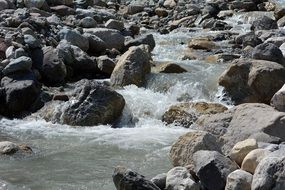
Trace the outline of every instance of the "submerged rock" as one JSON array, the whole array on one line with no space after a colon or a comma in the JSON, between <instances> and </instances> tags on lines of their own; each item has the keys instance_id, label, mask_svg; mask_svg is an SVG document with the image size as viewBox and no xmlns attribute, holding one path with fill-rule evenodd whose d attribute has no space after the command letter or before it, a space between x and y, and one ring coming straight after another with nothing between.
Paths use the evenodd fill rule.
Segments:
<instances>
[{"instance_id":1,"label":"submerged rock","mask_svg":"<svg viewBox=\"0 0 285 190\"><path fill-rule=\"evenodd\" d=\"M214 114L223 112L227 110L228 109L224 106L220 104L216 103L196 102L187 102L185 103L180 103L176 105L171 106L163 115L162 117L162 121L166 122L168 124L174 123L178 125L180 125L187 128L191 126L198 118L199 116L209 114Z\"/></svg>"},{"instance_id":2,"label":"submerged rock","mask_svg":"<svg viewBox=\"0 0 285 190\"><path fill-rule=\"evenodd\" d=\"M158 65L157 65L155 69L159 71L157 72L164 73L182 73L187 72L187 70L183 68L183 67L177 64L173 63L165 62L167 63L162 63Z\"/></svg>"}]
</instances>

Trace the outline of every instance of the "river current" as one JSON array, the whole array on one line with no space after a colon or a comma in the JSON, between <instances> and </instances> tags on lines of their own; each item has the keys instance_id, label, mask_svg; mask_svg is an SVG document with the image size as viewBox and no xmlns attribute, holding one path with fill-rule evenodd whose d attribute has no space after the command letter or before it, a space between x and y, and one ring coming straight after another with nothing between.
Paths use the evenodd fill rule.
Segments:
<instances>
[{"instance_id":1,"label":"river current","mask_svg":"<svg viewBox=\"0 0 285 190\"><path fill-rule=\"evenodd\" d=\"M157 44L153 52L153 61L158 62L170 61L179 64L189 71L185 74L167 74L151 73L148 77L145 87L141 88L132 85L117 91L123 95L126 101L126 106L120 127L115 129L108 126L100 126L73 128L69 126L54 124L41 120L13 120L1 119L0 124L0 135L17 140L31 146L35 154L23 159L7 158L2 158L0 165L0 178L10 184L7 188L12 190L33 189L41 190L45 189L78 190L115 190L112 180L112 173L115 166L124 165L150 178L157 174L167 172L171 167L168 155L171 145L179 136L190 130L174 125L166 126L161 120L161 116L170 106L182 101L197 101L220 102L221 89L217 85L218 78L228 65L192 60L181 60L187 48L187 42L192 36L203 35L203 33L184 30L165 35L153 34ZM128 124L130 112L137 122L133 125ZM236 22L241 17L234 17L230 22ZM247 30L246 26L237 29Z\"/></svg>"}]
</instances>

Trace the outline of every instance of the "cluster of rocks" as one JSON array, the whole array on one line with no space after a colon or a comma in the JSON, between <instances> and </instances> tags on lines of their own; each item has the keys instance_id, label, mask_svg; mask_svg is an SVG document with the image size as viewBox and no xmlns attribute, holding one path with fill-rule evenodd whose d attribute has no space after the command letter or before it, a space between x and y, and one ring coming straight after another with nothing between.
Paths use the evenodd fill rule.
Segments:
<instances>
[{"instance_id":1,"label":"cluster of rocks","mask_svg":"<svg viewBox=\"0 0 285 190\"><path fill-rule=\"evenodd\" d=\"M154 29L164 34L180 27L191 28L195 31L220 31L203 36L193 37L188 41L188 49L182 59L196 59L215 63L219 62L229 64L229 66L219 78L218 84L224 88L225 97L230 98L234 106L229 109L222 105L216 103L196 102L182 102L169 108L161 118L167 124L175 124L188 128L195 129L182 136L172 145L169 156L174 167L166 173L158 175L150 180L132 170L121 166L117 167L113 175L114 184L118 190L133 189L166 190L241 190L269 190L273 189L281 190L285 188L284 146L285 138L285 48L284 23L285 17L285 6L274 1L258 0L245 0L240 1L228 0L191 1L181 0L167 0L158 2L147 1L149 5L140 8L131 3L125 7L125 14L131 13L130 20L138 19L138 25ZM251 23L251 32L240 33L235 30L228 30L234 27L230 22L226 22L226 19L239 12L248 12L257 17ZM177 73L184 72L181 68L175 67Z\"/></svg>"}]
</instances>

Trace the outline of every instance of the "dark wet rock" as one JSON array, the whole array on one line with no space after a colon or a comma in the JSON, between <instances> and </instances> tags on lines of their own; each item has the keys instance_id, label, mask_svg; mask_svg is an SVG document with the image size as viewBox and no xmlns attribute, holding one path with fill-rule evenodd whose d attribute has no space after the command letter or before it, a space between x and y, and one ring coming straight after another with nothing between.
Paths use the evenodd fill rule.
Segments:
<instances>
[{"instance_id":1,"label":"dark wet rock","mask_svg":"<svg viewBox=\"0 0 285 190\"><path fill-rule=\"evenodd\" d=\"M159 190L161 189L154 184L154 183L149 180L148 180L143 176L131 170L121 166L117 166L115 169L112 178L113 176L113 181L117 190Z\"/></svg>"},{"instance_id":2,"label":"dark wet rock","mask_svg":"<svg viewBox=\"0 0 285 190\"><path fill-rule=\"evenodd\" d=\"M272 189L281 190L285 187L285 183L284 179L285 175L285 166L284 168L285 162L285 158L284 156L280 157L274 157L268 156L261 161L257 167L253 176L253 179L251 188L252 190L267 189Z\"/></svg>"},{"instance_id":3,"label":"dark wet rock","mask_svg":"<svg viewBox=\"0 0 285 190\"><path fill-rule=\"evenodd\" d=\"M279 112L272 107L264 104L250 103L248 104L242 104L237 106L222 113L211 115L202 116L196 121L198 129L205 130L217 136L220 142L223 144L222 149L225 154L228 154L234 145L238 142L250 138L256 139L257 141L273 143L277 143L285 140L285 136L283 135L284 127L285 115L283 112Z\"/></svg>"},{"instance_id":4,"label":"dark wet rock","mask_svg":"<svg viewBox=\"0 0 285 190\"><path fill-rule=\"evenodd\" d=\"M225 88L225 91L235 104L254 102L266 103L269 104L271 99L275 93L282 87L285 82L285 68L281 65L277 63L273 62L266 61L260 60L240 59L234 61L230 67L223 73L219 80L219 84Z\"/></svg>"},{"instance_id":5,"label":"dark wet rock","mask_svg":"<svg viewBox=\"0 0 285 190\"><path fill-rule=\"evenodd\" d=\"M2 70L2 73L5 75L13 74L14 73L21 72L30 71L30 70L32 66L32 59L28 57L23 56L16 59L11 60L9 64Z\"/></svg>"},{"instance_id":6,"label":"dark wet rock","mask_svg":"<svg viewBox=\"0 0 285 190\"><path fill-rule=\"evenodd\" d=\"M45 2L45 0L24 0L24 3L27 8L35 7L41 9Z\"/></svg>"},{"instance_id":7,"label":"dark wet rock","mask_svg":"<svg viewBox=\"0 0 285 190\"><path fill-rule=\"evenodd\" d=\"M238 167L238 166L228 158L224 156L221 153L214 151L201 150L194 153L193 158L196 173L200 180L202 185L206 188L208 189L215 190L224 190L226 183L227 176L232 172L239 168Z\"/></svg>"},{"instance_id":8,"label":"dark wet rock","mask_svg":"<svg viewBox=\"0 0 285 190\"><path fill-rule=\"evenodd\" d=\"M62 122L65 124L76 126L93 126L101 124L112 124L121 116L123 109L125 105L125 101L123 97L119 94L113 90L108 87L89 81L87 81L81 88L79 95L76 96L75 99L69 101L67 106L64 110L61 116Z\"/></svg>"},{"instance_id":9,"label":"dark wet rock","mask_svg":"<svg viewBox=\"0 0 285 190\"><path fill-rule=\"evenodd\" d=\"M277 20L278 20L285 16L285 7L283 6L279 6L281 5L277 6L276 7L274 11L274 15L276 19Z\"/></svg>"},{"instance_id":10,"label":"dark wet rock","mask_svg":"<svg viewBox=\"0 0 285 190\"><path fill-rule=\"evenodd\" d=\"M250 32L245 34L240 35L235 38L235 42L238 44L242 44L243 46L244 47L249 46L254 47L262 43L262 40L256 36L254 32Z\"/></svg>"},{"instance_id":11,"label":"dark wet rock","mask_svg":"<svg viewBox=\"0 0 285 190\"><path fill-rule=\"evenodd\" d=\"M24 156L33 152L31 148L28 146L24 144L21 144L19 145L15 143L8 141L1 141L0 144L0 156L6 155L7 156ZM2 189L2 186L1 187Z\"/></svg>"},{"instance_id":12,"label":"dark wet rock","mask_svg":"<svg viewBox=\"0 0 285 190\"><path fill-rule=\"evenodd\" d=\"M84 35L89 41L89 48L88 52L90 52L94 54L101 54L106 51L107 47L107 44L100 38L94 35L87 33L84 34Z\"/></svg>"},{"instance_id":13,"label":"dark wet rock","mask_svg":"<svg viewBox=\"0 0 285 190\"><path fill-rule=\"evenodd\" d=\"M148 52L147 52L143 49L140 47L131 47L131 48L121 56L110 78L112 85L117 86L124 86L132 84L134 84L138 86L142 86L145 81L145 77L150 71L150 62L151 58Z\"/></svg>"},{"instance_id":14,"label":"dark wet rock","mask_svg":"<svg viewBox=\"0 0 285 190\"><path fill-rule=\"evenodd\" d=\"M33 36L31 35L24 35L24 41L29 47L30 48L40 48L41 46L41 44L39 40Z\"/></svg>"},{"instance_id":15,"label":"dark wet rock","mask_svg":"<svg viewBox=\"0 0 285 190\"><path fill-rule=\"evenodd\" d=\"M106 56L101 56L97 58L97 62L98 68L101 72L105 74L109 77L110 77L116 65L114 61L108 57Z\"/></svg>"},{"instance_id":16,"label":"dark wet rock","mask_svg":"<svg viewBox=\"0 0 285 190\"><path fill-rule=\"evenodd\" d=\"M66 67L62 60L59 56L59 54L58 50L51 47L44 47L43 50L43 62L40 71L42 76L48 83L53 84L58 84L64 81L67 74Z\"/></svg>"},{"instance_id":17,"label":"dark wet rock","mask_svg":"<svg viewBox=\"0 0 285 190\"><path fill-rule=\"evenodd\" d=\"M152 34L147 34L149 35L142 36L138 38L128 41L125 44L126 48L128 48L132 46L138 46L143 44L145 45L149 45L151 52L154 49L156 44L154 38Z\"/></svg>"},{"instance_id":18,"label":"dark wet rock","mask_svg":"<svg viewBox=\"0 0 285 190\"><path fill-rule=\"evenodd\" d=\"M156 66L157 71L161 73L183 73L188 71L181 66L177 64L173 63L165 62L167 63L163 63Z\"/></svg>"},{"instance_id":19,"label":"dark wet rock","mask_svg":"<svg viewBox=\"0 0 285 190\"><path fill-rule=\"evenodd\" d=\"M40 87L41 87L36 80L34 74L32 73L21 73L17 74L6 76L1 80L1 88L4 92L4 105L0 110L2 115L11 116L16 116L21 114L21 113L29 111L29 110L38 97L40 93Z\"/></svg>"},{"instance_id":20,"label":"dark wet rock","mask_svg":"<svg viewBox=\"0 0 285 190\"><path fill-rule=\"evenodd\" d=\"M166 182L167 174L165 173L161 174L159 174L152 178L151 181L157 186L161 189L165 189L166 185Z\"/></svg>"},{"instance_id":21,"label":"dark wet rock","mask_svg":"<svg viewBox=\"0 0 285 190\"><path fill-rule=\"evenodd\" d=\"M278 29L277 21L274 20L266 16L262 16L264 17L257 18L253 23L251 27L251 29L255 31L258 30L265 30Z\"/></svg>"},{"instance_id":22,"label":"dark wet rock","mask_svg":"<svg viewBox=\"0 0 285 190\"><path fill-rule=\"evenodd\" d=\"M218 141L215 136L214 136L209 133L202 131L193 131L179 137L179 138L172 146L170 152L170 161L171 159L173 165L176 166L183 166L192 165L193 163L193 154L198 151L201 150L214 150L220 152L221 152L220 145L217 141Z\"/></svg>"},{"instance_id":23,"label":"dark wet rock","mask_svg":"<svg viewBox=\"0 0 285 190\"><path fill-rule=\"evenodd\" d=\"M80 20L80 25L84 28L93 28L97 26L97 22L91 17L86 17Z\"/></svg>"},{"instance_id":24,"label":"dark wet rock","mask_svg":"<svg viewBox=\"0 0 285 190\"><path fill-rule=\"evenodd\" d=\"M258 45L253 49L252 56L253 59L265 60L272 61L285 65L285 61L283 55L281 51L277 46L272 43L264 43L259 45Z\"/></svg>"}]
</instances>

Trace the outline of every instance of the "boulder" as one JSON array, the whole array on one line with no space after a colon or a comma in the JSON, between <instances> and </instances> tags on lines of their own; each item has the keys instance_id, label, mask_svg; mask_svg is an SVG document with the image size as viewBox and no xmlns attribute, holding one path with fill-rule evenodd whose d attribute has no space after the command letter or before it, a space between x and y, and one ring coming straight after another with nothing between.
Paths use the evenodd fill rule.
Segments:
<instances>
[{"instance_id":1,"label":"boulder","mask_svg":"<svg viewBox=\"0 0 285 190\"><path fill-rule=\"evenodd\" d=\"M1 81L1 88L4 92L4 106L2 106L0 110L1 114L6 116L13 117L17 116L25 112L29 111L29 110L38 97L40 93L40 88L41 88L40 84L36 81L34 74L30 72L26 72L22 73L18 73L3 77Z\"/></svg>"},{"instance_id":2,"label":"boulder","mask_svg":"<svg viewBox=\"0 0 285 190\"><path fill-rule=\"evenodd\" d=\"M283 6L279 6L281 5L277 6L276 7L274 11L274 16L276 19L277 20L278 20L284 16L285 16L285 7Z\"/></svg>"},{"instance_id":3,"label":"boulder","mask_svg":"<svg viewBox=\"0 0 285 190\"><path fill-rule=\"evenodd\" d=\"M222 149L225 154L228 154L232 148L237 142L252 138L258 141L264 142L277 143L285 140L284 129L285 113L279 112L270 106L264 104L251 103L247 104L242 104L234 107L225 112L212 115L201 116L196 122L197 127L198 129L207 131L217 136L218 140L223 144Z\"/></svg>"},{"instance_id":4,"label":"boulder","mask_svg":"<svg viewBox=\"0 0 285 190\"><path fill-rule=\"evenodd\" d=\"M112 19L108 20L105 24L105 27L110 29L114 29L120 31L122 31L124 28L124 23L121 21L116 20Z\"/></svg>"},{"instance_id":5,"label":"boulder","mask_svg":"<svg viewBox=\"0 0 285 190\"><path fill-rule=\"evenodd\" d=\"M193 49L210 50L217 48L217 46L214 42L207 38L195 38L191 39L188 43L188 47Z\"/></svg>"},{"instance_id":6,"label":"boulder","mask_svg":"<svg viewBox=\"0 0 285 190\"><path fill-rule=\"evenodd\" d=\"M209 133L201 131L191 131L193 132L188 132L187 134L180 136L176 142L172 145L169 156L171 161L174 166L185 166L193 164L193 154L198 151L201 150L212 150L216 151L221 152L220 145L217 141L216 137L212 135Z\"/></svg>"},{"instance_id":7,"label":"boulder","mask_svg":"<svg viewBox=\"0 0 285 190\"><path fill-rule=\"evenodd\" d=\"M125 44L125 47L128 48L132 46L136 46L143 45L141 44L147 45L149 46L151 51L154 49L156 44L154 38L152 34L148 34L148 35L141 36L135 39L127 41Z\"/></svg>"},{"instance_id":8,"label":"boulder","mask_svg":"<svg viewBox=\"0 0 285 190\"><path fill-rule=\"evenodd\" d=\"M24 0L24 3L27 8L31 8L34 7L39 9L44 5L45 1L46 0Z\"/></svg>"},{"instance_id":9,"label":"boulder","mask_svg":"<svg viewBox=\"0 0 285 190\"><path fill-rule=\"evenodd\" d=\"M188 128L197 120L199 116L203 115L221 113L227 110L227 108L226 107L222 105L217 103L197 102L186 102L184 103L180 103L176 105L171 106L163 115L162 117L162 121L167 122L165 123L170 124L174 123L182 126Z\"/></svg>"},{"instance_id":10,"label":"boulder","mask_svg":"<svg viewBox=\"0 0 285 190\"><path fill-rule=\"evenodd\" d=\"M260 60L242 59L237 60L233 61L229 68L223 73L219 79L219 84L224 87L224 92L230 97L234 104L248 103L252 103L256 102L265 103L269 104L271 99L275 93L282 87L285 82L285 68L281 65L277 63L273 62Z\"/></svg>"},{"instance_id":11,"label":"boulder","mask_svg":"<svg viewBox=\"0 0 285 190\"><path fill-rule=\"evenodd\" d=\"M93 54L101 54L106 51L107 47L107 44L100 38L94 35L87 33L84 34L84 35L89 41L89 48L88 52L92 53Z\"/></svg>"},{"instance_id":12,"label":"boulder","mask_svg":"<svg viewBox=\"0 0 285 190\"><path fill-rule=\"evenodd\" d=\"M164 7L171 9L175 7L177 3L177 1L175 0L165 0L163 4Z\"/></svg>"},{"instance_id":13,"label":"boulder","mask_svg":"<svg viewBox=\"0 0 285 190\"><path fill-rule=\"evenodd\" d=\"M266 189L283 190L285 186L285 179L284 181L285 175L285 159L284 155L281 157L267 157L262 160L257 167L253 176L253 179L251 189L254 190Z\"/></svg>"},{"instance_id":14,"label":"boulder","mask_svg":"<svg viewBox=\"0 0 285 190\"><path fill-rule=\"evenodd\" d=\"M235 144L235 145L232 149L229 154L229 157L234 161L235 161L240 167L242 163L245 156L251 151L258 148L258 145L256 140L254 139L247 139L239 142Z\"/></svg>"},{"instance_id":15,"label":"boulder","mask_svg":"<svg viewBox=\"0 0 285 190\"><path fill-rule=\"evenodd\" d=\"M278 20L277 23L279 27L284 27L285 25L285 16L284 16Z\"/></svg>"},{"instance_id":16,"label":"boulder","mask_svg":"<svg viewBox=\"0 0 285 190\"><path fill-rule=\"evenodd\" d=\"M2 70L2 73L5 75L13 74L14 73L21 72L30 71L30 70L32 66L32 62L31 58L24 56L23 56L16 59L12 59L8 65Z\"/></svg>"},{"instance_id":17,"label":"boulder","mask_svg":"<svg viewBox=\"0 0 285 190\"><path fill-rule=\"evenodd\" d=\"M125 105L125 101L123 97L119 94L113 90L108 87L102 85L92 81L86 81L82 86L79 94L74 98L69 100L66 104L67 105L63 111L61 117L62 123L75 126L93 126L101 124L112 124L121 116L123 109Z\"/></svg>"},{"instance_id":18,"label":"boulder","mask_svg":"<svg viewBox=\"0 0 285 190\"><path fill-rule=\"evenodd\" d=\"M172 169L167 173L166 181L166 185L165 190L200 190L200 185L194 181L194 180L187 168L183 167L176 167Z\"/></svg>"},{"instance_id":19,"label":"boulder","mask_svg":"<svg viewBox=\"0 0 285 190\"><path fill-rule=\"evenodd\" d=\"M19 150L19 147L14 143L7 141L4 141L0 142L0 154L13 154Z\"/></svg>"},{"instance_id":20,"label":"boulder","mask_svg":"<svg viewBox=\"0 0 285 190\"><path fill-rule=\"evenodd\" d=\"M84 28L93 28L97 26L97 22L91 17L86 17L80 20L80 25Z\"/></svg>"},{"instance_id":21,"label":"boulder","mask_svg":"<svg viewBox=\"0 0 285 190\"><path fill-rule=\"evenodd\" d=\"M110 79L112 85L117 86L124 86L132 84L134 84L138 86L142 86L145 80L145 76L150 72L150 62L151 58L148 52L147 52L143 49L140 47L131 47L131 48L121 56L118 62L115 67Z\"/></svg>"},{"instance_id":22,"label":"boulder","mask_svg":"<svg viewBox=\"0 0 285 190\"><path fill-rule=\"evenodd\" d=\"M271 106L275 107L276 109L280 111L285 112L285 85L283 85L283 86L279 91L275 93L271 100Z\"/></svg>"},{"instance_id":23,"label":"boulder","mask_svg":"<svg viewBox=\"0 0 285 190\"><path fill-rule=\"evenodd\" d=\"M27 34L24 35L24 39L25 45L26 43L29 47L29 48L33 49L36 48L40 48L41 46L41 42L35 37L31 35Z\"/></svg>"},{"instance_id":24,"label":"boulder","mask_svg":"<svg viewBox=\"0 0 285 190\"><path fill-rule=\"evenodd\" d=\"M58 34L60 39L63 40L65 40L71 43L71 44L76 46L80 48L84 51L87 51L89 48L89 42L87 38L86 38L78 32L77 31L66 28L64 28L60 30Z\"/></svg>"},{"instance_id":25,"label":"boulder","mask_svg":"<svg viewBox=\"0 0 285 190\"><path fill-rule=\"evenodd\" d=\"M238 169L228 175L225 190L251 190L252 176L253 178L252 174L249 173L245 171Z\"/></svg>"},{"instance_id":26,"label":"boulder","mask_svg":"<svg viewBox=\"0 0 285 190\"><path fill-rule=\"evenodd\" d=\"M256 167L257 167L263 158L264 158L271 153L269 150L263 149L255 149L248 153L246 157L244 159L241 166L241 169L248 172L252 174L256 173L255 172Z\"/></svg>"},{"instance_id":27,"label":"boulder","mask_svg":"<svg viewBox=\"0 0 285 190\"><path fill-rule=\"evenodd\" d=\"M110 77L116 65L114 61L108 57L106 56L101 56L97 58L97 64L98 68L101 72L109 77Z\"/></svg>"},{"instance_id":28,"label":"boulder","mask_svg":"<svg viewBox=\"0 0 285 190\"><path fill-rule=\"evenodd\" d=\"M65 78L67 74L66 67L62 60L59 56L58 50L53 48L54 47L48 46L50 47L44 47L43 50L43 62L40 71L43 78L47 83L52 84L58 84L64 81Z\"/></svg>"},{"instance_id":29,"label":"boulder","mask_svg":"<svg viewBox=\"0 0 285 190\"><path fill-rule=\"evenodd\" d=\"M73 15L75 14L75 10L72 8L68 6L64 5L59 5L55 6L49 8L58 15L63 17L64 16Z\"/></svg>"},{"instance_id":30,"label":"boulder","mask_svg":"<svg viewBox=\"0 0 285 190\"><path fill-rule=\"evenodd\" d=\"M155 14L160 17L167 17L168 15L168 11L164 8L159 7L155 9Z\"/></svg>"},{"instance_id":31,"label":"boulder","mask_svg":"<svg viewBox=\"0 0 285 190\"><path fill-rule=\"evenodd\" d=\"M183 73L188 71L179 65L174 63L168 62L164 63L162 63L156 66L157 71L160 73Z\"/></svg>"},{"instance_id":32,"label":"boulder","mask_svg":"<svg viewBox=\"0 0 285 190\"><path fill-rule=\"evenodd\" d=\"M272 43L262 43L264 44L257 45L253 50L252 54L252 58L255 59L271 61L279 63L285 65L284 58L282 52L279 48L279 47Z\"/></svg>"},{"instance_id":33,"label":"boulder","mask_svg":"<svg viewBox=\"0 0 285 190\"><path fill-rule=\"evenodd\" d=\"M7 1L5 0L0 0L0 11L5 10L3 9L8 9L9 7L9 5Z\"/></svg>"},{"instance_id":34,"label":"boulder","mask_svg":"<svg viewBox=\"0 0 285 190\"><path fill-rule=\"evenodd\" d=\"M141 12L144 10L144 6L143 5L135 4L130 4L132 5L128 5L126 14L130 14L131 15Z\"/></svg>"},{"instance_id":35,"label":"boulder","mask_svg":"<svg viewBox=\"0 0 285 190\"><path fill-rule=\"evenodd\" d=\"M160 190L160 188L158 187L152 182L148 180L142 175L138 174L138 173L126 168L121 166L117 166L114 171L113 176L112 174L113 180L113 181L117 190Z\"/></svg>"},{"instance_id":36,"label":"boulder","mask_svg":"<svg viewBox=\"0 0 285 190\"><path fill-rule=\"evenodd\" d=\"M161 189L165 189L166 185L166 181L167 175L166 173L161 173L163 174L159 174L152 178L151 181L157 186Z\"/></svg>"},{"instance_id":37,"label":"boulder","mask_svg":"<svg viewBox=\"0 0 285 190\"><path fill-rule=\"evenodd\" d=\"M207 189L216 190L224 190L224 189L226 185L227 176L232 172L239 168L238 167L238 166L228 158L224 156L221 153L214 151L201 150L194 153L193 158L195 169L195 171L200 180L201 184Z\"/></svg>"},{"instance_id":38,"label":"boulder","mask_svg":"<svg viewBox=\"0 0 285 190\"><path fill-rule=\"evenodd\" d=\"M117 30L104 28L87 28L89 29L84 29L84 32L92 34L98 37L104 41L106 45L107 48L110 49L114 48L120 51L121 50L124 48L124 44L125 40L124 36Z\"/></svg>"},{"instance_id":39,"label":"boulder","mask_svg":"<svg viewBox=\"0 0 285 190\"><path fill-rule=\"evenodd\" d=\"M266 16L261 16L263 17L258 18L254 21L253 22L251 28L251 29L255 31L258 30L265 30L278 29L277 21L270 18Z\"/></svg>"},{"instance_id":40,"label":"boulder","mask_svg":"<svg viewBox=\"0 0 285 190\"><path fill-rule=\"evenodd\" d=\"M254 47L262 43L262 40L253 32L248 32L250 33L242 34L240 35L235 38L235 43L238 44L242 44L243 47L245 47L249 46Z\"/></svg>"}]
</instances>

